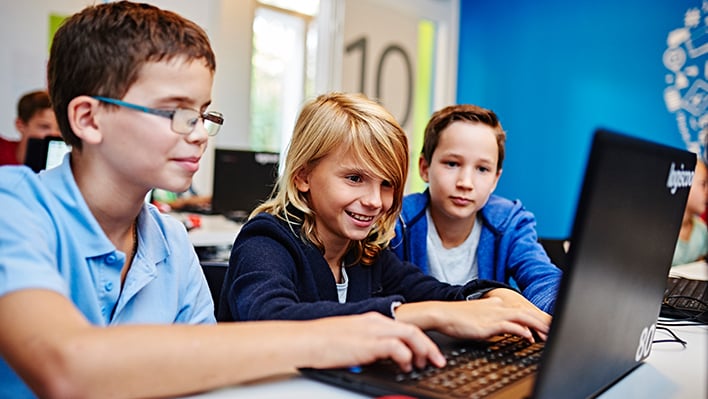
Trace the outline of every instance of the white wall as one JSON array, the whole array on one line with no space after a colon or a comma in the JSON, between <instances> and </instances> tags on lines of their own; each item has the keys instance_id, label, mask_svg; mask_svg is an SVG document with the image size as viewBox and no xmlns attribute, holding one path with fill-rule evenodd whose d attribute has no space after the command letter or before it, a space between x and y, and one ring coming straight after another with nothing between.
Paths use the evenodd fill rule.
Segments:
<instances>
[{"instance_id":1,"label":"white wall","mask_svg":"<svg viewBox=\"0 0 708 399\"><path fill-rule=\"evenodd\" d=\"M213 139L202 163L202 167L195 178L195 187L199 193L210 193L214 147L247 147L248 133L251 28L254 0L209 0L197 1L175 0L149 0L151 4L174 11L196 22L208 32L217 56L217 70L213 94L213 108L225 113L225 124L219 135ZM91 0L26 0L21 2L11 1L0 2L0 36L3 42L0 48L0 117L0 135L12 138L18 137L14 125L17 101L21 95L29 91L46 88L46 67L49 45L49 14L70 15L95 2Z\"/></svg>"},{"instance_id":2,"label":"white wall","mask_svg":"<svg viewBox=\"0 0 708 399\"><path fill-rule=\"evenodd\" d=\"M252 21L255 8L255 0L144 0L149 3L174 11L196 22L206 30L212 42L217 58L217 71L214 84L212 109L225 113L225 123L219 135L212 139L194 181L195 188L199 193L210 194L213 169L213 151L214 147L227 148L248 148L248 138L250 107L250 66L252 35ZM0 1L0 37L3 42L0 48L0 136L15 137L14 123L17 99L25 92L46 87L46 66L49 44L49 14L69 15L79 11L87 5L94 4L94 0L25 0L21 2L11 1ZM437 72L442 74L436 101L446 103L454 100L455 75L450 69L456 66L458 0L372 0L388 7L448 22L453 32L443 53L448 62L447 70ZM339 20L333 22L331 34L341 35L341 15L335 11L330 14ZM318 83L318 88L323 91L337 89L338 81L331 77L319 81L332 85L328 88ZM344 0L320 0L340 10ZM341 60L333 60L330 65L341 66ZM341 57L341 52L333 51L332 57ZM342 41L336 38L330 38L335 45ZM336 72L330 67L325 69L336 76Z\"/></svg>"}]
</instances>

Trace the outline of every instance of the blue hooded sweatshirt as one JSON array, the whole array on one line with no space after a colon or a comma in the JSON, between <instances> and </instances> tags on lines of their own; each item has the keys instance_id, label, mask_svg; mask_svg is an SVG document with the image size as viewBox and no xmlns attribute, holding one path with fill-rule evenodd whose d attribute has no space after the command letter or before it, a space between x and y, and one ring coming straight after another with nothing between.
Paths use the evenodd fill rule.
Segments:
<instances>
[{"instance_id":1,"label":"blue hooded sweatshirt","mask_svg":"<svg viewBox=\"0 0 708 399\"><path fill-rule=\"evenodd\" d=\"M482 230L477 250L478 274L479 279L498 281L518 288L524 296L542 310L552 313L560 283L562 272L557 266L553 265L539 241L535 228L536 223L534 215L523 207L519 200L512 201L493 194L478 214L482 222ZM430 202L429 190L422 193L410 194L404 198L402 211L396 227L396 236L389 245L401 260L414 263L426 274L430 274L427 253L427 238L428 224L425 215Z\"/></svg>"}]
</instances>

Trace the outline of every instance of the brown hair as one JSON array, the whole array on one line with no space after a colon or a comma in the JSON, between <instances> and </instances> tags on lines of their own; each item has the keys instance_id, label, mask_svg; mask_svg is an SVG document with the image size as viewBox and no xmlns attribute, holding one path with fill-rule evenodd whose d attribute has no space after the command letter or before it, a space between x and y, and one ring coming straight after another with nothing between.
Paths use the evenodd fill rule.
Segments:
<instances>
[{"instance_id":1,"label":"brown hair","mask_svg":"<svg viewBox=\"0 0 708 399\"><path fill-rule=\"evenodd\" d=\"M51 48L48 69L49 91L59 127L66 143L81 148L81 141L71 130L68 119L68 105L71 100L82 95L122 98L137 79L142 66L148 62L169 61L180 57L188 61L202 60L211 71L215 71L215 57L208 38L204 30L194 23L171 11L163 10L148 4L121 1L89 6L66 20L55 34Z\"/></svg>"},{"instance_id":2,"label":"brown hair","mask_svg":"<svg viewBox=\"0 0 708 399\"><path fill-rule=\"evenodd\" d=\"M423 146L421 154L429 165L432 161L432 156L439 142L441 132L451 124L456 121L463 121L477 123L481 123L492 128L495 132L498 149L498 158L497 171L502 169L505 152L505 148L506 134L496 114L492 111L475 105L465 104L449 106L435 112L431 117L425 129Z\"/></svg>"},{"instance_id":3,"label":"brown hair","mask_svg":"<svg viewBox=\"0 0 708 399\"><path fill-rule=\"evenodd\" d=\"M17 103L17 116L23 123L27 124L37 112L51 108L51 102L47 92L42 90L35 91L24 94Z\"/></svg>"}]
</instances>

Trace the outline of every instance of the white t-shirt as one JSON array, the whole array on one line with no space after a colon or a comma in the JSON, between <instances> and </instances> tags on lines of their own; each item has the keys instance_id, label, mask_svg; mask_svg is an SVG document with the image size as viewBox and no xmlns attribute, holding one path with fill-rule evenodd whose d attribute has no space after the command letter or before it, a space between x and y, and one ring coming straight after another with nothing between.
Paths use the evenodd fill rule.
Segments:
<instances>
[{"instance_id":1,"label":"white t-shirt","mask_svg":"<svg viewBox=\"0 0 708 399\"><path fill-rule=\"evenodd\" d=\"M346 300L348 288L348 276L346 272L346 269L343 265L341 268L341 283L337 283L336 286L338 295L338 299L339 303L346 303Z\"/></svg>"},{"instance_id":2,"label":"white t-shirt","mask_svg":"<svg viewBox=\"0 0 708 399\"><path fill-rule=\"evenodd\" d=\"M426 215L428 227L427 238L427 251L430 274L441 281L457 285L462 285L478 277L478 269L476 253L481 233L481 224L478 216L472 230L469 235L463 243L456 247L448 249L443 247L442 242L438 234L431 216L428 209Z\"/></svg>"}]
</instances>

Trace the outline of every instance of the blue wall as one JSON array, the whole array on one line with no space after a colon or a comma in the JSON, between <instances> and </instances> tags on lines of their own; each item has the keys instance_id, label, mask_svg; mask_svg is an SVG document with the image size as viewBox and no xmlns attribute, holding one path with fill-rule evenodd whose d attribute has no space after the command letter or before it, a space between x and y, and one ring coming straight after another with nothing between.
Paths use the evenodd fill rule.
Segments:
<instances>
[{"instance_id":1,"label":"blue wall","mask_svg":"<svg viewBox=\"0 0 708 399\"><path fill-rule=\"evenodd\" d=\"M684 26L684 15L689 8L700 10L701 0L666 0L649 2L636 0L563 1L559 0L509 0L505 1L461 0L458 83L457 102L477 104L495 110L508 134L507 154L501 179L496 192L505 197L518 198L537 216L539 236L564 237L570 234L578 195L593 129L601 126L677 147L687 148L680 135L676 115L668 110L664 97L669 72L662 60L667 44L667 33Z\"/></svg>"}]
</instances>

